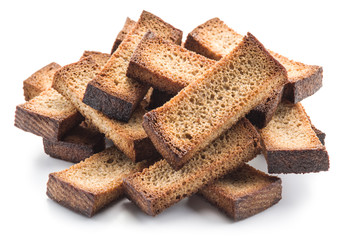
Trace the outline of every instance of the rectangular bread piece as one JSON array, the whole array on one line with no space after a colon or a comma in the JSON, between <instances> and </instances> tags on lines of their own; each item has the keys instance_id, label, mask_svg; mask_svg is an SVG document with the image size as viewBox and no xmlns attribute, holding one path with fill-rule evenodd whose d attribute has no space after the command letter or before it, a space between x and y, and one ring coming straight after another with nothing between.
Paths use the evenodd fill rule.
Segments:
<instances>
[{"instance_id":1,"label":"rectangular bread piece","mask_svg":"<svg viewBox=\"0 0 341 240\"><path fill-rule=\"evenodd\" d=\"M114 42L113 46L111 50L111 54L113 54L116 50L118 47L122 42L126 36L134 26L135 26L136 22L128 17L127 17L124 25L122 29L118 34Z\"/></svg>"},{"instance_id":2,"label":"rectangular bread piece","mask_svg":"<svg viewBox=\"0 0 341 240\"><path fill-rule=\"evenodd\" d=\"M145 84L174 95L207 72L217 62L201 55L197 54L182 47L166 40L156 35L154 32L148 31L143 37L133 53L128 66L127 72L127 76L135 79Z\"/></svg>"},{"instance_id":3,"label":"rectangular bread piece","mask_svg":"<svg viewBox=\"0 0 341 240\"><path fill-rule=\"evenodd\" d=\"M190 161L182 168L178 171L175 170L164 160L159 161L141 172L124 179L124 186L127 197L131 200L143 211L147 214L154 216L186 197L190 196L198 191L202 187L220 177L236 169L246 162L254 158L259 152L259 137L256 130L249 121L243 118L235 125L224 133L204 149L196 153Z\"/></svg>"},{"instance_id":4,"label":"rectangular bread piece","mask_svg":"<svg viewBox=\"0 0 341 240\"><path fill-rule=\"evenodd\" d=\"M218 180L200 189L198 193L207 200L207 201L216 206L224 212L235 221L241 220L249 217L261 212L277 203L281 200L282 187L280 178L266 174L246 164L245 163L242 167Z\"/></svg>"},{"instance_id":5,"label":"rectangular bread piece","mask_svg":"<svg viewBox=\"0 0 341 240\"><path fill-rule=\"evenodd\" d=\"M272 51L269 51L271 55L277 59L287 70L289 83L285 84L284 90L283 97L292 103L297 103L306 98L312 95L319 90L322 86L323 72L323 67L314 65L309 65L291 60L283 56Z\"/></svg>"},{"instance_id":6,"label":"rectangular bread piece","mask_svg":"<svg viewBox=\"0 0 341 240\"><path fill-rule=\"evenodd\" d=\"M152 32L148 31L136 48L130 60L127 72L127 76L135 79L149 85L158 90L153 95L153 99L160 100L160 106L171 98L166 95L172 94L173 96L194 81L202 77L216 62L186 49L171 42L167 41L156 35ZM282 96L282 90L279 94L275 94L250 112L247 117L253 124L259 128L265 127L272 117Z\"/></svg>"},{"instance_id":7,"label":"rectangular bread piece","mask_svg":"<svg viewBox=\"0 0 341 240\"><path fill-rule=\"evenodd\" d=\"M24 94L25 98L25 101L28 101L37 96L42 92L50 88L51 88L54 73L61 67L60 65L54 62L52 62L34 73L28 79L24 80L23 85Z\"/></svg>"},{"instance_id":8,"label":"rectangular bread piece","mask_svg":"<svg viewBox=\"0 0 341 240\"><path fill-rule=\"evenodd\" d=\"M164 38L174 42L180 44L182 36L182 32L154 15L145 11L143 11L138 21L131 31L128 34L104 67L91 82L89 82L84 95L83 102L89 106L101 112L108 117L127 122L131 117L133 112L148 91L149 87L138 82L133 79L127 77L126 73L129 61L134 50L143 36L149 29Z\"/></svg>"},{"instance_id":9,"label":"rectangular bread piece","mask_svg":"<svg viewBox=\"0 0 341 240\"><path fill-rule=\"evenodd\" d=\"M98 132L91 128L85 126L84 122L77 126L65 134L61 141L53 141L43 138L43 142L44 148L45 153L52 157L71 162L78 163L89 157L94 154L99 152L105 149L105 144L104 135Z\"/></svg>"},{"instance_id":10,"label":"rectangular bread piece","mask_svg":"<svg viewBox=\"0 0 341 240\"><path fill-rule=\"evenodd\" d=\"M230 28L222 21L218 18L214 18L200 25L188 34L185 44L185 48L203 55L212 59L218 60L229 53L242 39L242 36ZM270 54L280 62L286 69L288 73L288 82L285 87L283 97L293 103L297 103L307 97L312 95L322 87L323 70L321 66L309 65L294 61L287 58L274 52L269 50Z\"/></svg>"},{"instance_id":11,"label":"rectangular bread piece","mask_svg":"<svg viewBox=\"0 0 341 240\"><path fill-rule=\"evenodd\" d=\"M53 87L67 98L89 122L93 125L109 139L113 141L115 145L133 161L139 161L151 158L158 154L144 130L142 126L142 118L146 111L141 107L137 108L128 123L121 122L116 120L110 119L98 111L90 107L82 102L86 87L88 83L96 75L100 68L90 57L84 58L75 63L65 66L56 72L54 80Z\"/></svg>"},{"instance_id":12,"label":"rectangular bread piece","mask_svg":"<svg viewBox=\"0 0 341 240\"><path fill-rule=\"evenodd\" d=\"M82 115L79 114L74 106L63 96L54 89L50 88L44 91L37 96L23 104L18 105L16 108L15 117L15 126L25 131L30 132L36 135L41 136L52 141L56 141L61 140L64 135L71 129L79 124L83 119Z\"/></svg>"},{"instance_id":13,"label":"rectangular bread piece","mask_svg":"<svg viewBox=\"0 0 341 240\"><path fill-rule=\"evenodd\" d=\"M163 106L149 112L144 117L143 126L156 148L174 169L178 170L198 151L202 149L243 117L250 111L275 93L279 91L287 81L287 77L285 69L266 51L264 47L252 34L248 33L240 44L227 56L218 62L202 77L191 83Z\"/></svg>"},{"instance_id":14,"label":"rectangular bread piece","mask_svg":"<svg viewBox=\"0 0 341 240\"><path fill-rule=\"evenodd\" d=\"M313 130L309 119L303 107L300 103L295 104L287 103L281 103L269 124L264 128L259 131L262 139L263 148L263 152L267 161L268 169L268 173L304 173L326 171L329 169L329 157L325 147L320 141Z\"/></svg>"},{"instance_id":15,"label":"rectangular bread piece","mask_svg":"<svg viewBox=\"0 0 341 240\"><path fill-rule=\"evenodd\" d=\"M123 178L139 171L148 166L146 161L135 163L131 162L124 154L114 147L111 147L86 159L86 160L72 166L68 169L58 172L50 173L47 185L47 195L56 202L72 210L80 213L86 216L91 217L101 209L115 200L123 196Z\"/></svg>"},{"instance_id":16,"label":"rectangular bread piece","mask_svg":"<svg viewBox=\"0 0 341 240\"><path fill-rule=\"evenodd\" d=\"M60 69L60 65L52 63L33 74L28 80L28 82L36 87L39 86L49 86L49 89L36 99L21 105L17 106L15 121L15 126L43 137L46 140L53 142L61 140L65 133L80 123L84 119L81 115L66 98L53 89L51 88L55 72ZM85 51L82 57L92 56L96 63L103 66L110 56L109 54L105 54L93 51ZM27 88L27 93L31 93Z\"/></svg>"}]
</instances>

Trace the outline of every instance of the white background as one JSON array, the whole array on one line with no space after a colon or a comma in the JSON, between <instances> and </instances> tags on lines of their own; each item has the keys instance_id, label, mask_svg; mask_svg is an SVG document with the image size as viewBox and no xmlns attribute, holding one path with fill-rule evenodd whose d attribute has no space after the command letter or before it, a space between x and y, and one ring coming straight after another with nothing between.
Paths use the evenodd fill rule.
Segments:
<instances>
[{"instance_id":1,"label":"white background","mask_svg":"<svg viewBox=\"0 0 341 240\"><path fill-rule=\"evenodd\" d=\"M72 238L87 239L132 239L162 239L203 238L242 239L248 237L254 239L270 239L309 238L340 239L339 227L340 223L340 147L340 72L341 68L340 29L341 24L340 9L336 1L229 1L127 1L1 1L0 7L1 111L1 167L0 180L1 188L0 239L17 239L25 237L32 239L68 239ZM217 16L238 32L244 34L250 30L266 47L298 61L324 66L324 87L313 96L302 102L315 125L327 133L326 144L330 157L331 166L329 171L316 174L292 175L280 175L283 181L283 199L275 206L251 218L235 223L213 207L198 197L194 196L177 204L156 217L147 216L127 200L122 200L112 205L92 218L86 218L56 204L45 195L48 173L67 168L72 164L51 158L43 153L42 139L34 135L22 131L14 127L14 113L16 105L24 102L22 87L22 81L40 68L53 61L63 65L76 61L84 50L92 50L110 52L114 39L128 16L136 20L143 8L159 16L176 27L184 30L184 36L198 25ZM261 169L266 170L263 156L251 163Z\"/></svg>"}]
</instances>

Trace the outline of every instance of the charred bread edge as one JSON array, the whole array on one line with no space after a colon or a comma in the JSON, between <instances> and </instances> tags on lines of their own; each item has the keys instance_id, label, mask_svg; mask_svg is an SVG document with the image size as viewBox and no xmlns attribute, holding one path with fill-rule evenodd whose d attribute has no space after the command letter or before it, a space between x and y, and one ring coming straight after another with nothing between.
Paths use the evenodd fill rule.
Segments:
<instances>
[{"instance_id":1,"label":"charred bread edge","mask_svg":"<svg viewBox=\"0 0 341 240\"><path fill-rule=\"evenodd\" d=\"M105 115L111 119L114 118L121 121L128 122L132 114L135 107L132 102L127 101L117 97L111 94L106 92L93 84L92 81L88 83L83 99L83 103L101 112Z\"/></svg>"},{"instance_id":2,"label":"charred bread edge","mask_svg":"<svg viewBox=\"0 0 341 240\"><path fill-rule=\"evenodd\" d=\"M267 150L265 154L269 173L306 173L323 171L327 171L329 168L329 157L327 152L324 147L322 148L309 149L295 150Z\"/></svg>"},{"instance_id":3,"label":"charred bread edge","mask_svg":"<svg viewBox=\"0 0 341 240\"><path fill-rule=\"evenodd\" d=\"M285 99L292 103L297 103L306 98L312 95L319 90L322 86L323 72L323 68L319 67L315 73L308 77L295 82L290 82L285 85L283 97Z\"/></svg>"}]
</instances>

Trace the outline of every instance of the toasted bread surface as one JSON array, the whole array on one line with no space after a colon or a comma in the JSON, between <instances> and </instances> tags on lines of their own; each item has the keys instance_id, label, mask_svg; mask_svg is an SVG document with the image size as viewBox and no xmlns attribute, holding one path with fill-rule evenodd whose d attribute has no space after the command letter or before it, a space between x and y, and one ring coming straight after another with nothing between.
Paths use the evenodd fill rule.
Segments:
<instances>
[{"instance_id":1,"label":"toasted bread surface","mask_svg":"<svg viewBox=\"0 0 341 240\"><path fill-rule=\"evenodd\" d=\"M228 174L222 178L200 189L198 193L211 203L216 206L224 212L230 217L236 221L244 219L263 211L277 203L281 198L282 187L280 178L266 174L246 164L243 165L243 166Z\"/></svg>"},{"instance_id":2,"label":"toasted bread surface","mask_svg":"<svg viewBox=\"0 0 341 240\"><path fill-rule=\"evenodd\" d=\"M314 65L309 65L299 62L291 60L283 56L272 51L269 51L275 59L276 58L287 70L289 83L285 85L283 96L284 98L292 103L297 103L302 100L312 95L316 92L322 87L323 69L322 67Z\"/></svg>"},{"instance_id":3,"label":"toasted bread surface","mask_svg":"<svg viewBox=\"0 0 341 240\"><path fill-rule=\"evenodd\" d=\"M193 51L213 59L218 60L229 53L242 39L242 36L230 28L222 21L218 18L214 18L200 25L188 34L185 44L185 48ZM323 70L321 66L309 65L288 59L288 58L269 50L270 54L280 62L287 70L289 82L286 85L284 91L283 98L293 103L296 103L313 94L322 87Z\"/></svg>"},{"instance_id":4,"label":"toasted bread surface","mask_svg":"<svg viewBox=\"0 0 341 240\"><path fill-rule=\"evenodd\" d=\"M97 64L101 67L102 67L106 64L110 57L110 54L100 52L96 51L86 51L88 50L84 51L82 56L81 56L80 60L84 58L91 57L96 64Z\"/></svg>"},{"instance_id":5,"label":"toasted bread surface","mask_svg":"<svg viewBox=\"0 0 341 240\"><path fill-rule=\"evenodd\" d=\"M97 127L100 132L104 133L107 138L113 141L115 145L131 159L134 161L141 161L155 156L157 153L150 140L142 127L142 118L146 111L141 107L136 109L131 119L126 123L111 119L107 117L100 112L90 107L82 102L85 90L87 85L100 69L100 67L89 57L81 60L75 63L65 66L56 72L54 80L53 87L71 101L81 114L93 125Z\"/></svg>"},{"instance_id":6,"label":"toasted bread surface","mask_svg":"<svg viewBox=\"0 0 341 240\"><path fill-rule=\"evenodd\" d=\"M132 30L128 34L104 67L94 79L89 83L84 96L83 102L101 112L108 117L127 122L130 118L133 112L148 91L149 87L140 83L133 79L127 77L126 73L131 56L135 48L144 35L149 29L160 35L160 36L180 44L182 35L182 32L154 15L145 11L143 11L138 21Z\"/></svg>"},{"instance_id":7,"label":"toasted bread surface","mask_svg":"<svg viewBox=\"0 0 341 240\"><path fill-rule=\"evenodd\" d=\"M127 72L127 76L133 78L160 90L172 94L176 94L194 80L199 78L217 62L187 50L180 46L166 40L158 36L149 30L141 40L134 52L130 60Z\"/></svg>"},{"instance_id":8,"label":"toasted bread surface","mask_svg":"<svg viewBox=\"0 0 341 240\"><path fill-rule=\"evenodd\" d=\"M66 100L66 98L50 87L49 89L42 92L37 96L23 104L17 106L15 116L15 126L23 130L45 138L54 141L60 140L65 134L67 132L81 122L83 118L72 104Z\"/></svg>"},{"instance_id":9,"label":"toasted bread surface","mask_svg":"<svg viewBox=\"0 0 341 240\"><path fill-rule=\"evenodd\" d=\"M172 168L164 159L158 162L141 172L124 179L124 185L127 196L146 213L150 215L154 215L158 214L167 208L184 198L190 196L195 193L202 187L218 178L239 167L244 163L255 157L259 152L259 137L256 130L248 120L243 119L228 130L207 147L196 154L184 167L177 171Z\"/></svg>"},{"instance_id":10,"label":"toasted bread surface","mask_svg":"<svg viewBox=\"0 0 341 240\"><path fill-rule=\"evenodd\" d=\"M193 82L180 92L168 102L161 107L147 113L144 117L143 127L159 152L175 169L180 169L198 150L202 149L244 116L251 110L281 89L287 81L287 77L285 69L268 53L260 42L253 35L248 34L240 44L227 56L218 62L201 78Z\"/></svg>"},{"instance_id":11,"label":"toasted bread surface","mask_svg":"<svg viewBox=\"0 0 341 240\"><path fill-rule=\"evenodd\" d=\"M162 106L167 101L181 90L192 82L202 77L216 62L186 49L171 42L165 40L149 31L145 35L135 50L129 64L127 72L127 76L131 77L146 84L149 84L157 90L152 94L152 107ZM259 128L263 128L271 119L282 97L282 90L267 99L265 102L259 105L246 116L253 124Z\"/></svg>"},{"instance_id":12,"label":"toasted bread surface","mask_svg":"<svg viewBox=\"0 0 341 240\"><path fill-rule=\"evenodd\" d=\"M123 178L129 175L142 170L143 168L147 167L147 162L132 163L124 154L114 147L105 150L92 156L84 161L72 166L68 169L59 172L51 173L47 184L47 195L52 199L60 204L89 217L93 216L96 213L111 202L123 195L123 188L122 184Z\"/></svg>"},{"instance_id":13,"label":"toasted bread surface","mask_svg":"<svg viewBox=\"0 0 341 240\"><path fill-rule=\"evenodd\" d=\"M269 124L264 128L259 131L262 138L263 147L263 151L267 161L269 173L303 173L325 171L329 169L329 157L325 148L312 128L310 121L303 107L300 103L295 104L287 103L281 103Z\"/></svg>"},{"instance_id":14,"label":"toasted bread surface","mask_svg":"<svg viewBox=\"0 0 341 240\"><path fill-rule=\"evenodd\" d=\"M243 38L243 36L239 34L232 29L228 27L225 23L218 18L214 18L209 20L195 28L192 32L189 33L185 42L184 46L188 49L215 60L220 60L224 56L229 54L239 43Z\"/></svg>"}]
</instances>

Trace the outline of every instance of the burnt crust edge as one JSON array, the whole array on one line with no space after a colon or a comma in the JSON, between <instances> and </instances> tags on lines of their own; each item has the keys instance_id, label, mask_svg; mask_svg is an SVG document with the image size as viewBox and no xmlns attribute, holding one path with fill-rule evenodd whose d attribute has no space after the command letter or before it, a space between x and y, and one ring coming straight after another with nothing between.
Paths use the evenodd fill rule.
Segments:
<instances>
[{"instance_id":1,"label":"burnt crust edge","mask_svg":"<svg viewBox=\"0 0 341 240\"><path fill-rule=\"evenodd\" d=\"M283 97L285 99L292 103L297 103L306 98L312 95L318 91L322 86L323 73L323 69L322 67L318 67L317 71L313 74L303 79L301 79L295 82L290 82L285 85L285 87Z\"/></svg>"},{"instance_id":2,"label":"burnt crust edge","mask_svg":"<svg viewBox=\"0 0 341 240\"><path fill-rule=\"evenodd\" d=\"M68 208L73 211L77 212L88 217L92 217L95 213L94 210L95 206L95 195L86 191L79 189L75 187L71 184L60 179L54 173L50 173L47 185L47 191L46 193L48 197L56 202L61 205ZM67 198L67 194L66 196L64 192L68 192L68 194L82 199L83 202L81 206L79 199L76 201L73 199L66 200L62 198ZM58 191L58 189L62 189L63 191L62 193Z\"/></svg>"},{"instance_id":3,"label":"burnt crust edge","mask_svg":"<svg viewBox=\"0 0 341 240\"><path fill-rule=\"evenodd\" d=\"M282 173L307 173L325 171L329 171L329 156L325 148L321 148L310 149L294 150L267 150L265 156L267 162L268 168L268 172L277 174Z\"/></svg>"},{"instance_id":4,"label":"burnt crust edge","mask_svg":"<svg viewBox=\"0 0 341 240\"><path fill-rule=\"evenodd\" d=\"M121 121L128 122L136 106L131 102L124 100L104 91L97 86L95 86L95 82L92 81L88 83L82 102L87 105L101 112L109 118L112 119L116 119Z\"/></svg>"}]
</instances>

